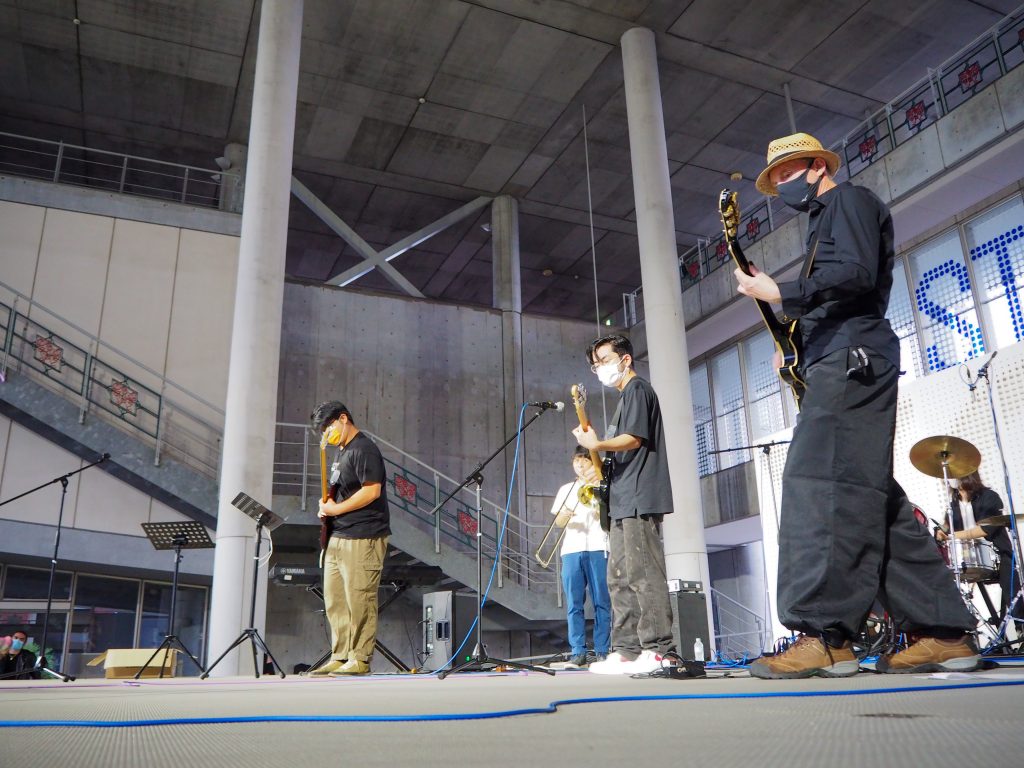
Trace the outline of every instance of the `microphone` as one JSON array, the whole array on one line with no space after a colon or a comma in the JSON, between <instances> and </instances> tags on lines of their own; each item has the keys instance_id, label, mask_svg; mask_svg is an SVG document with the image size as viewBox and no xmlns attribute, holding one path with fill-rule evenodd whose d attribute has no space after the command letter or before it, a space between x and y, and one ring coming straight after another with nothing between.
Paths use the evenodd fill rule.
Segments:
<instances>
[{"instance_id":1,"label":"microphone","mask_svg":"<svg viewBox=\"0 0 1024 768\"><path fill-rule=\"evenodd\" d=\"M561 413L565 408L564 402L538 401L540 402L530 402L526 405L533 407L538 407L544 410L553 409Z\"/></svg>"},{"instance_id":2,"label":"microphone","mask_svg":"<svg viewBox=\"0 0 1024 768\"><path fill-rule=\"evenodd\" d=\"M987 371L991 363L995 358L998 353L998 350L992 352L992 354L989 358L979 369L977 373L977 377L982 377L987 375Z\"/></svg>"}]
</instances>

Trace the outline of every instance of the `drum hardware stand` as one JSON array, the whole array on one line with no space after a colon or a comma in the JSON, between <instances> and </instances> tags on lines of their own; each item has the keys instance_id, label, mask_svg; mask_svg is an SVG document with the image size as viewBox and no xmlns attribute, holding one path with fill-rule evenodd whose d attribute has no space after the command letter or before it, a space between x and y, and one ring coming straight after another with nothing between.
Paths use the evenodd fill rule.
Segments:
<instances>
[{"instance_id":1,"label":"drum hardware stand","mask_svg":"<svg viewBox=\"0 0 1024 768\"><path fill-rule=\"evenodd\" d=\"M97 460L78 469L55 478L7 500L0 502L0 506L10 503L54 483L59 482L62 486L58 517L55 532L54 547L50 565L46 607L44 617L42 637L38 654L32 672L59 679L65 682L74 681L75 677L47 667L46 653L53 597L54 582L60 544L64 508L69 478L103 462L110 458L110 453L103 453ZM0 680L25 674L26 670L0 675Z\"/></svg>"},{"instance_id":2,"label":"drum hardware stand","mask_svg":"<svg viewBox=\"0 0 1024 768\"><path fill-rule=\"evenodd\" d=\"M287 675L277 662L255 625L259 562L263 528L273 531L283 523L285 520L260 504L242 491L232 500L232 504L256 522L256 541L253 562L253 577L249 627L243 630L230 646L203 673L199 679L206 679L214 668L235 648L247 640L250 640L255 677L260 678L262 665L257 660L257 647L271 660L272 669L276 668L282 679Z\"/></svg>"},{"instance_id":3,"label":"drum hardware stand","mask_svg":"<svg viewBox=\"0 0 1024 768\"><path fill-rule=\"evenodd\" d=\"M995 639L1002 638L1004 642L994 647L1001 648L1010 645L1012 641L1006 641L1005 633L1008 622L1013 621L1013 609L1015 604L1024 599L1022 592L1024 585L1024 565L1012 494L1012 489L1004 454L995 406L992 382L990 378L989 369L998 352L997 349L978 370L976 375L971 379L968 368L967 384L971 393L975 390L980 380L985 379L987 397L996 445L1000 458L1005 490L1007 495L1007 510L1009 514L1009 531L1013 561L1012 566L1018 589L1013 598L1007 601L1007 610ZM990 647L986 651L994 650Z\"/></svg>"},{"instance_id":4,"label":"drum hardware stand","mask_svg":"<svg viewBox=\"0 0 1024 768\"><path fill-rule=\"evenodd\" d=\"M548 409L542 406L541 410L536 413L487 458L474 468L458 486L444 499L437 504L429 514L433 516L439 513L443 506L471 483L475 484L476 548L477 570L476 601L476 639L473 651L466 661L447 670L442 669L437 675L438 679L443 679L450 674L466 670L478 670L486 664L495 668L499 666L538 672L554 676L555 671L537 666L489 656L482 641L483 575L482 562L482 501L481 492L483 481L482 470Z\"/></svg>"},{"instance_id":5,"label":"drum hardware stand","mask_svg":"<svg viewBox=\"0 0 1024 768\"><path fill-rule=\"evenodd\" d=\"M142 527L156 550L174 549L175 556L167 634L162 642L147 661L133 677L138 680L161 651L165 651L165 655L160 663L160 678L164 678L164 672L170 649L176 644L189 657L202 674L205 670L197 659L174 632L179 569L182 548L193 549L213 548L214 544L210 539L205 526L196 521L179 522L141 523Z\"/></svg>"}]
</instances>

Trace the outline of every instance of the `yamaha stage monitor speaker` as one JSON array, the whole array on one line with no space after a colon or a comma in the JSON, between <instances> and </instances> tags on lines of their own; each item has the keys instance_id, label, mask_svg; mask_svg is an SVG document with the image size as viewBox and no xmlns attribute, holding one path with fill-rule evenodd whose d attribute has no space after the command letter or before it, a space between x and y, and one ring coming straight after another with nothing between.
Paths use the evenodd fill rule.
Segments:
<instances>
[{"instance_id":1,"label":"yamaha stage monitor speaker","mask_svg":"<svg viewBox=\"0 0 1024 768\"><path fill-rule=\"evenodd\" d=\"M673 636L678 654L686 659L693 659L695 640L700 637L704 650L705 660L711 657L712 647L710 642L706 600L701 582L689 582L677 580L669 580L670 600L673 613Z\"/></svg>"},{"instance_id":2,"label":"yamaha stage monitor speaker","mask_svg":"<svg viewBox=\"0 0 1024 768\"><path fill-rule=\"evenodd\" d=\"M471 593L461 594L449 590L425 593L422 602L422 625L423 630L422 643L423 659L421 668L425 670L439 670L451 659L454 652L463 644L458 658L452 663L457 666L473 654L475 640L471 637L463 643L473 625L476 608L475 596Z\"/></svg>"}]
</instances>

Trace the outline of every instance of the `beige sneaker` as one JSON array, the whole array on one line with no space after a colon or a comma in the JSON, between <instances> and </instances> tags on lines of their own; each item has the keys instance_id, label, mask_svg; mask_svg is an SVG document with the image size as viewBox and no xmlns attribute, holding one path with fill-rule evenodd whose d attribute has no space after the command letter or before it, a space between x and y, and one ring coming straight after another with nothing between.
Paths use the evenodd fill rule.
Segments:
<instances>
[{"instance_id":1,"label":"beige sneaker","mask_svg":"<svg viewBox=\"0 0 1024 768\"><path fill-rule=\"evenodd\" d=\"M370 666L368 662L355 659L349 659L346 663L339 668L329 673L331 677L337 677L357 675L365 675L370 673Z\"/></svg>"},{"instance_id":2,"label":"beige sneaker","mask_svg":"<svg viewBox=\"0 0 1024 768\"><path fill-rule=\"evenodd\" d=\"M893 674L935 672L967 672L977 670L980 665L980 657L970 636L965 635L959 639L948 640L926 637L919 639L906 649L896 654L882 657L876 662L876 671Z\"/></svg>"},{"instance_id":3,"label":"beige sneaker","mask_svg":"<svg viewBox=\"0 0 1024 768\"><path fill-rule=\"evenodd\" d=\"M814 676L831 677L844 677L856 675L859 670L859 663L852 650L852 644L848 642L841 648L833 648L817 637L802 635L784 653L758 659L750 665L749 670L752 676L765 679L786 679L805 678Z\"/></svg>"},{"instance_id":4,"label":"beige sneaker","mask_svg":"<svg viewBox=\"0 0 1024 768\"><path fill-rule=\"evenodd\" d=\"M345 663L344 661L336 660L331 660L315 669L306 672L306 676L328 676L333 672L339 670Z\"/></svg>"}]
</instances>

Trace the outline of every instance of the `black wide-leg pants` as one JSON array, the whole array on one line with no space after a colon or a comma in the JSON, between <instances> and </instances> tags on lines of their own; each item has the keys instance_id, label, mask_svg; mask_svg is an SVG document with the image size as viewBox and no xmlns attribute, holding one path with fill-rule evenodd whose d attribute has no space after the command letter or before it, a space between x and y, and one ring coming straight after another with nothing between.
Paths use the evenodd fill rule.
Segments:
<instances>
[{"instance_id":1,"label":"black wide-leg pants","mask_svg":"<svg viewBox=\"0 0 1024 768\"><path fill-rule=\"evenodd\" d=\"M948 636L972 629L975 625L930 534L914 517L912 505L893 477L893 446L896 413L898 369L885 359L869 351L870 368L848 376L848 351L841 349L812 364L805 373L807 388L784 468L779 541L778 604L780 622L791 629L812 634L838 630L847 637L856 637L876 597L901 631Z\"/></svg>"}]
</instances>

